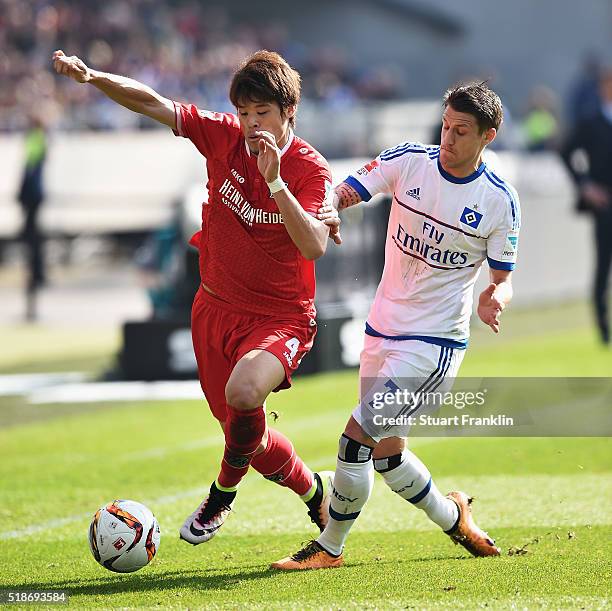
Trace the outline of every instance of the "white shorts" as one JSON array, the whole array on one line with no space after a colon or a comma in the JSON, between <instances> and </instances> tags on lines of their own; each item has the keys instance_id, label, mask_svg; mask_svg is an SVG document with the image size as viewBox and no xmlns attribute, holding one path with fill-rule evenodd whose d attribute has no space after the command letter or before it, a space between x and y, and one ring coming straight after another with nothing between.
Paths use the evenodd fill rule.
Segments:
<instances>
[{"instance_id":1,"label":"white shorts","mask_svg":"<svg viewBox=\"0 0 612 611\"><path fill-rule=\"evenodd\" d=\"M360 402L353 412L353 417L365 432L376 441L389 437L407 437L410 426L409 421L414 415L439 408L430 399L437 394L450 391L466 351L461 349L440 346L419 340L394 340L366 335L360 359Z\"/></svg>"}]
</instances>

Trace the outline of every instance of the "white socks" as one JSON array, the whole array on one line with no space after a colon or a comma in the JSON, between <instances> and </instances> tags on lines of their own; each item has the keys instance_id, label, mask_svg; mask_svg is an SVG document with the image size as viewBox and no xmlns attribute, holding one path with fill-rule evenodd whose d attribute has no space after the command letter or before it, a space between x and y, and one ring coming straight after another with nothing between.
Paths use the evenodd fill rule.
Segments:
<instances>
[{"instance_id":1,"label":"white socks","mask_svg":"<svg viewBox=\"0 0 612 611\"><path fill-rule=\"evenodd\" d=\"M434 483L427 468L418 457L406 449L403 453L386 458L374 460L374 467L383 477L388 486L400 496L425 512L431 520L445 531L452 531L457 524L459 515L456 503L442 495Z\"/></svg>"},{"instance_id":2,"label":"white socks","mask_svg":"<svg viewBox=\"0 0 612 611\"><path fill-rule=\"evenodd\" d=\"M400 496L425 512L429 518L446 532L452 531L457 525L459 517L458 509L454 501L443 496L433 482L427 467L409 450L387 458L371 460L372 449L343 435L342 434L333 486L333 493L330 505L330 518L327 526L317 541L325 550L336 556L341 554L347 537L352 527L369 497L373 486L374 469L380 473L389 487Z\"/></svg>"},{"instance_id":3,"label":"white socks","mask_svg":"<svg viewBox=\"0 0 612 611\"><path fill-rule=\"evenodd\" d=\"M340 446L333 486L333 493L330 506L330 519L324 531L317 540L322 547L333 555L340 555L347 537L351 528L369 497L373 486L374 471L371 456L372 448L361 444L343 435L340 441Z\"/></svg>"}]
</instances>

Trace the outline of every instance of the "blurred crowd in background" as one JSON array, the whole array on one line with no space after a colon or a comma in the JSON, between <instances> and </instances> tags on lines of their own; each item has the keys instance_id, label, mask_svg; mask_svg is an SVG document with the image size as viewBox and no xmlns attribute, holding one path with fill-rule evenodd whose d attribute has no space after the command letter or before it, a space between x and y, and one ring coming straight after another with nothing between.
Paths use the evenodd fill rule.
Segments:
<instances>
[{"instance_id":1,"label":"blurred crowd in background","mask_svg":"<svg viewBox=\"0 0 612 611\"><path fill-rule=\"evenodd\" d=\"M0 60L0 131L20 130L27 124L27 111L32 104L42 105L53 123L62 129L116 129L130 127L153 127L152 123L123 111L90 88L76 87L68 80L55 78L51 71L49 58L55 49L61 48L69 55L77 55L96 69L130 76L173 98L194 101L200 106L217 110L231 110L227 96L229 80L236 67L247 55L262 47L278 51L303 75L303 97L342 107L363 100L393 99L397 95L396 79L382 67L358 69L336 48L310 49L289 39L287 30L282 24L271 21L264 28L230 20L227 11L198 2L154 2L150 0L113 0L96 4L74 0L24 2L20 0L0 0L0 45L3 50Z\"/></svg>"},{"instance_id":2,"label":"blurred crowd in background","mask_svg":"<svg viewBox=\"0 0 612 611\"><path fill-rule=\"evenodd\" d=\"M222 111L231 109L227 97L229 79L237 64L252 51L261 48L277 50L303 75L303 98L340 109L367 102L398 99L401 91L397 69L382 65L360 65L335 46L310 48L292 39L283 23L271 20L263 27L236 21L222 8L195 1L114 0L97 3L75 0L32 0L0 0L0 131L17 131L26 128L32 114L42 115L50 127L65 130L94 129L151 128L155 125L147 119L124 111L92 88L75 86L69 80L56 78L50 69L49 56L57 48L79 56L96 69L130 76L147 84L171 98L192 101L203 107ZM516 132L507 140L532 151L557 148L565 127L597 107L597 57L587 58L571 92L555 92L543 85L525 92L523 108L505 108L509 119L505 127Z\"/></svg>"},{"instance_id":3,"label":"blurred crowd in background","mask_svg":"<svg viewBox=\"0 0 612 611\"><path fill-rule=\"evenodd\" d=\"M318 134L312 140L329 159L374 154L380 150L367 141L378 129L371 117L386 114L404 139L410 137L400 120L415 107L394 102L424 98L441 100L439 84L422 85L428 71L436 70L442 60L452 66L453 37L444 39L439 29L430 27L447 14L439 8L419 23L424 14L414 3L404 2L395 36L412 34L411 47L394 47L390 40L387 62L370 58L371 48L358 55L355 50L367 39L366 16L379 17L380 3L373 1L353 25L340 2L332 25L323 31L329 6L314 7L314 20L283 21L275 11L240 2L227 6L209 0L0 0L0 133L25 133L25 166L17 198L22 207L24 223L19 236L26 249L28 266L26 319L36 318L36 293L47 282L42 248L45 240L37 220L44 197L43 168L47 154L47 134L56 131L146 129L160 127L150 119L126 111L92 87L77 86L72 80L58 77L51 69L51 55L56 48L81 58L94 69L129 76L148 85L170 99L195 103L200 107L220 111L233 111L228 98L229 81L241 60L262 47L280 52L302 75L302 116L308 115ZM503 69L505 58L513 56L509 46L507 56L497 57L497 66L487 74L472 74L469 80L491 78L491 84L509 104L504 107L504 128L492 148L532 152L559 151L576 185L577 209L592 212L595 235L593 298L602 341L610 342L607 296L609 271L612 264L612 178L609 169L612 156L612 76L605 57L587 55L572 80L557 81L554 89L543 82L550 75L536 65L521 87L516 77L524 70L519 60ZM176 296L193 294L179 288L197 280L197 265L182 265L186 247L175 220L148 237L135 260L145 279L155 319L189 314L189 297L177 305ZM446 74L484 65L478 53ZM373 45L395 24L381 19ZM347 35L346 48L332 35L344 24ZM439 143L440 124L424 137ZM319 42L308 45L300 40L311 40L320 24L322 30ZM421 54L416 62L404 61L409 48ZM0 264L3 258L4 245L0 239ZM472 29L470 39L481 39ZM586 152L586 164L579 154Z\"/></svg>"}]
</instances>

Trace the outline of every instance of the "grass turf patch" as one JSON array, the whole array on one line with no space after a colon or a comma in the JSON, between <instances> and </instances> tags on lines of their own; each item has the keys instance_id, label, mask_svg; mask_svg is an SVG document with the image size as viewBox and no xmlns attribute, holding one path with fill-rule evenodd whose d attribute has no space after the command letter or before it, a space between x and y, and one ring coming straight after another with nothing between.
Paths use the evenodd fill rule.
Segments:
<instances>
[{"instance_id":1,"label":"grass turf patch","mask_svg":"<svg viewBox=\"0 0 612 611\"><path fill-rule=\"evenodd\" d=\"M291 493L250 473L243 483L232 515L216 539L194 548L178 540L178 527L200 500L217 472L223 443L220 431L203 401L158 401L76 405L28 405L23 398L0 398L0 588L68 589L74 608L162 607L253 608L454 608L495 607L602 608L609 604L612 507L612 442L606 438L437 438L410 439L410 447L428 466L441 490L461 488L477 497L473 508L478 522L493 535L505 553L500 559L471 559L462 548L454 546L422 513L391 493L379 479L346 547L346 566L334 571L279 575L268 570L268 563L297 550L302 542L315 535L302 503ZM496 337L477 329L462 368L462 376L610 375L612 355L596 345L584 308L571 307L546 313L547 327L542 327L542 311L504 313L504 335ZM357 398L358 383L356 370L297 378L292 391L271 396L267 409L280 415L275 426L287 434L313 470L333 467L338 437ZM86 535L89 519L98 506L120 496L146 502L160 519L163 540L154 564L133 575L114 575L97 566L88 549ZM2 371L90 370L112 357L116 337L111 333L64 341L60 330L47 335L14 333L0 364Z\"/></svg>"},{"instance_id":2,"label":"grass turf patch","mask_svg":"<svg viewBox=\"0 0 612 611\"><path fill-rule=\"evenodd\" d=\"M383 608L387 607L476 606L485 603L489 606L573 606L580 601L602 601L606 594L606 566L609 570L610 542L602 546L607 530L603 527L569 528L558 526L534 529L512 528L498 530L498 540L522 542L524 553L492 559L474 559L438 532L397 531L393 533L359 533L352 537L346 555L346 565L340 569L300 573L278 573L268 569L268 563L298 547L301 539L295 535L276 536L272 539L263 536L219 537L205 546L192 548L170 537L163 541L158 557L152 565L133 575L113 575L94 564L82 541L72 540L59 544L38 540L25 544L9 544L6 550L15 560L8 574L2 576L3 587L19 589L67 589L71 597L71 604L82 608L99 607L113 608L139 606L238 608L245 604L258 608L281 607L343 607L353 605Z\"/></svg>"}]
</instances>

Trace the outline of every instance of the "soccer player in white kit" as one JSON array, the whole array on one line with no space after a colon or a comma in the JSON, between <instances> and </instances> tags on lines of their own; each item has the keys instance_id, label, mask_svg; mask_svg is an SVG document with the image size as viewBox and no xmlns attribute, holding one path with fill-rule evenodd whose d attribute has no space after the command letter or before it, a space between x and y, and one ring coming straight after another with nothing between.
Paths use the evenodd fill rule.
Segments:
<instances>
[{"instance_id":1,"label":"soccer player in white kit","mask_svg":"<svg viewBox=\"0 0 612 611\"><path fill-rule=\"evenodd\" d=\"M392 194L383 273L366 325L366 335L360 363L360 405L355 409L341 437L328 524L320 537L289 557L272 564L273 568L288 570L340 567L344 544L350 530L371 493L375 469L393 491L426 513L445 533L475 556L492 556L500 553L493 540L474 523L470 508L471 499L463 492L440 493L425 465L405 446L406 431L377 421L371 397L373 384L382 384L389 390L413 381L410 391L432 392L449 390L460 366L467 347L474 286L482 263L487 260L491 283L479 296L477 312L480 319L498 334L500 314L512 298L511 275L515 265L520 224L519 198L513 187L494 173L482 159L484 148L494 140L503 118L501 100L485 83L459 85L445 93L441 146L429 146L408 142L383 151L377 158L350 176L335 189L334 204L340 210L382 193ZM416 414L423 407L416 401L397 407L396 415Z\"/></svg>"}]
</instances>

